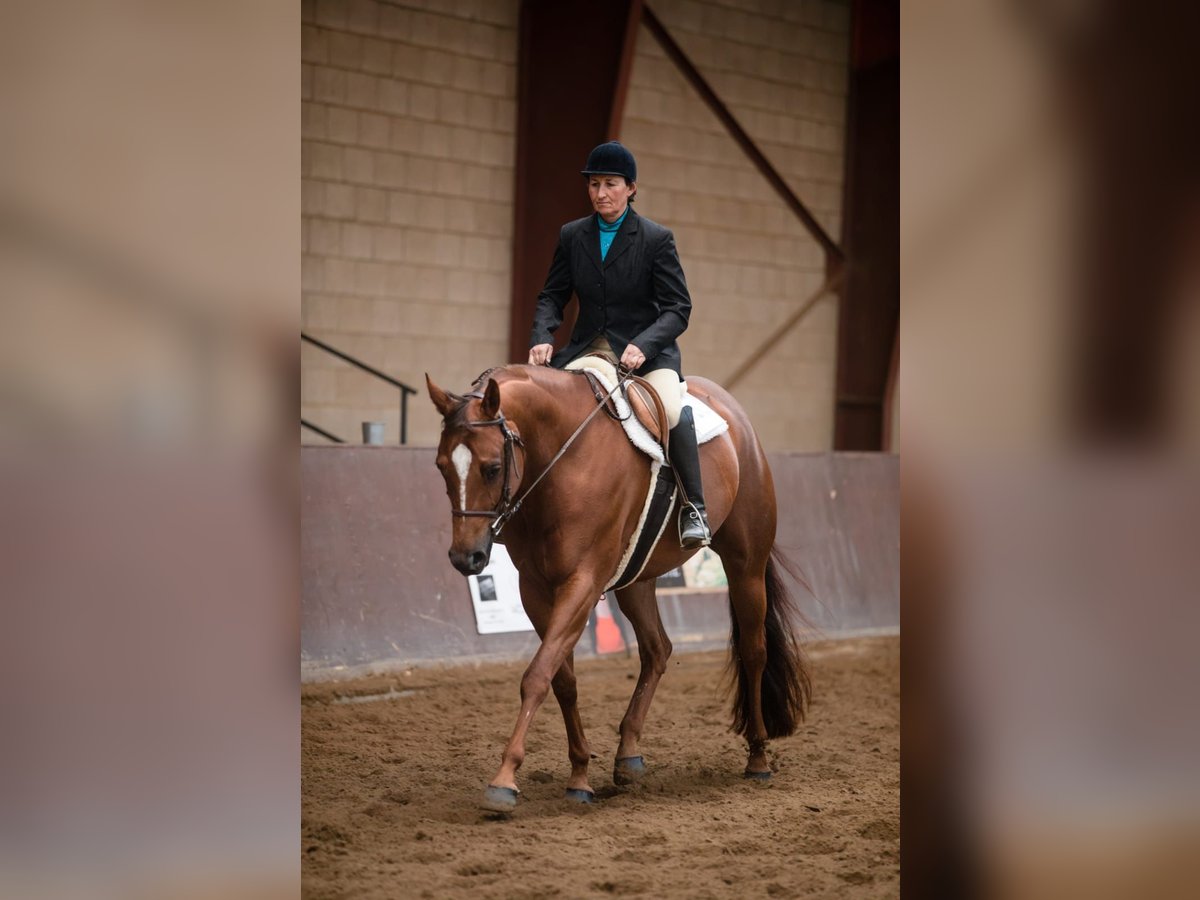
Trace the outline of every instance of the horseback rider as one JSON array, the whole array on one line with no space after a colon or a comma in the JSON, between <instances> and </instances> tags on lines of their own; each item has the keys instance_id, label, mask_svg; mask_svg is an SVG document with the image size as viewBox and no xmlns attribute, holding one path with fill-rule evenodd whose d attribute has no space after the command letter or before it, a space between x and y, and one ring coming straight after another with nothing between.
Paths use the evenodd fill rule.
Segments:
<instances>
[{"instance_id":1,"label":"horseback rider","mask_svg":"<svg viewBox=\"0 0 1200 900\"><path fill-rule=\"evenodd\" d=\"M691 301L671 230L638 215L631 206L637 194L635 157L624 145L612 140L593 148L582 171L595 214L564 224L535 312L528 363L562 368L582 355L599 353L647 380L659 394L668 417L670 459L683 492L679 516L680 545L686 550L707 546L711 539L703 495L698 447L691 408L681 405L681 353L676 339L687 329ZM555 354L551 337L563 321L563 311L573 292L579 299L578 318L567 346Z\"/></svg>"}]
</instances>

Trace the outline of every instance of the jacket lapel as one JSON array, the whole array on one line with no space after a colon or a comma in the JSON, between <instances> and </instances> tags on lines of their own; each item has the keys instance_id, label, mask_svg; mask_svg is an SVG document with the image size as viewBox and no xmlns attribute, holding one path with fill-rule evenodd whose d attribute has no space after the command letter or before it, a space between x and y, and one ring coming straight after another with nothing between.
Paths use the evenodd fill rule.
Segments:
<instances>
[{"instance_id":1,"label":"jacket lapel","mask_svg":"<svg viewBox=\"0 0 1200 900\"><path fill-rule=\"evenodd\" d=\"M600 254L598 226L596 222L597 218L594 212L584 226L581 232L586 254L588 258L599 272L603 272L603 266Z\"/></svg>"},{"instance_id":2,"label":"jacket lapel","mask_svg":"<svg viewBox=\"0 0 1200 900\"><path fill-rule=\"evenodd\" d=\"M631 206L613 241L603 262L603 268L607 269L632 243L632 236L638 232L638 216ZM597 236L597 257L598 255L598 234Z\"/></svg>"}]
</instances>

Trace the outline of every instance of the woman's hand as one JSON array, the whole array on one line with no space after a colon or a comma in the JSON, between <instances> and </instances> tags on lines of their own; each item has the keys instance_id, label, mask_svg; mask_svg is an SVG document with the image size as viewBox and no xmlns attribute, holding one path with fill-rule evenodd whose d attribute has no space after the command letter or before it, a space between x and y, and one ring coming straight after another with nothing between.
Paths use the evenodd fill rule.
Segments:
<instances>
[{"instance_id":1,"label":"woman's hand","mask_svg":"<svg viewBox=\"0 0 1200 900\"><path fill-rule=\"evenodd\" d=\"M645 355L638 347L633 344L628 344L623 353L620 361L621 365L630 371L634 371L641 367L646 361Z\"/></svg>"},{"instance_id":2,"label":"woman's hand","mask_svg":"<svg viewBox=\"0 0 1200 900\"><path fill-rule=\"evenodd\" d=\"M548 343L536 345L530 349L528 361L529 365L548 365L553 353L553 345Z\"/></svg>"}]
</instances>

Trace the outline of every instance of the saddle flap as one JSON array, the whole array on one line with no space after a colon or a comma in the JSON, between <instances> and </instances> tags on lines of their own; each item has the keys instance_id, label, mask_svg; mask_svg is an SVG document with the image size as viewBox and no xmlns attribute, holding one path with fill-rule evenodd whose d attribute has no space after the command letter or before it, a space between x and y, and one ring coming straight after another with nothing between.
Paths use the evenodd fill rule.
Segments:
<instances>
[{"instance_id":1,"label":"saddle flap","mask_svg":"<svg viewBox=\"0 0 1200 900\"><path fill-rule=\"evenodd\" d=\"M633 376L622 393L636 419L649 434L650 438L661 447L665 457L667 448L668 423L662 402L652 385L640 376ZM589 369L602 374L608 383L607 388L616 384L619 378L616 365L608 355L599 352L586 354L574 360L565 367L569 371L576 370L585 371ZM600 390L594 386L594 390L599 398ZM615 412L610 412L614 417L618 417Z\"/></svg>"},{"instance_id":2,"label":"saddle flap","mask_svg":"<svg viewBox=\"0 0 1200 900\"><path fill-rule=\"evenodd\" d=\"M652 386L642 379L638 378L630 383L627 396L631 409L638 420L654 438L660 444L664 443L664 432L665 422L660 419L660 412L663 412L661 402Z\"/></svg>"}]
</instances>

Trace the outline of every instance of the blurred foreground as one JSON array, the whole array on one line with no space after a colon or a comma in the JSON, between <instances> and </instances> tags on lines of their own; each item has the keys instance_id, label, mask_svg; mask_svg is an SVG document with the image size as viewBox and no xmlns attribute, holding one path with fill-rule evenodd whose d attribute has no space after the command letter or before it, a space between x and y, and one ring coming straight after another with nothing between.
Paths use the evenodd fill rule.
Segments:
<instances>
[{"instance_id":1,"label":"blurred foreground","mask_svg":"<svg viewBox=\"0 0 1200 900\"><path fill-rule=\"evenodd\" d=\"M904 880L912 896L1079 897L1192 897L1200 880L1200 743L1197 585L1200 581L1200 481L1195 452L1200 436L1200 254L1200 133L1197 129L1196 11L1180 3L1072 4L932 2L906 5L902 21L902 335L901 403L905 662L904 795Z\"/></svg>"},{"instance_id":2,"label":"blurred foreground","mask_svg":"<svg viewBox=\"0 0 1200 900\"><path fill-rule=\"evenodd\" d=\"M299 816L296 693L296 299L299 295L298 17L292 4L72 4L0 8L0 108L6 125L0 170L0 591L6 615L0 653L0 892L22 896L262 896L296 891ZM958 896L1165 897L1194 894L1200 833L1199 607L1200 480L1194 454L1200 435L1200 201L1196 10L1176 3L934 3L907 4L902 20L902 428L905 616L904 877L912 897L952 888Z\"/></svg>"},{"instance_id":3,"label":"blurred foreground","mask_svg":"<svg viewBox=\"0 0 1200 900\"><path fill-rule=\"evenodd\" d=\"M0 894L7 896L288 896L298 891L295 838L298 819L295 412L296 320L299 274L298 11L292 3L73 3L0 6L0 115L5 123L0 180L0 586L4 615L0 636Z\"/></svg>"}]
</instances>

